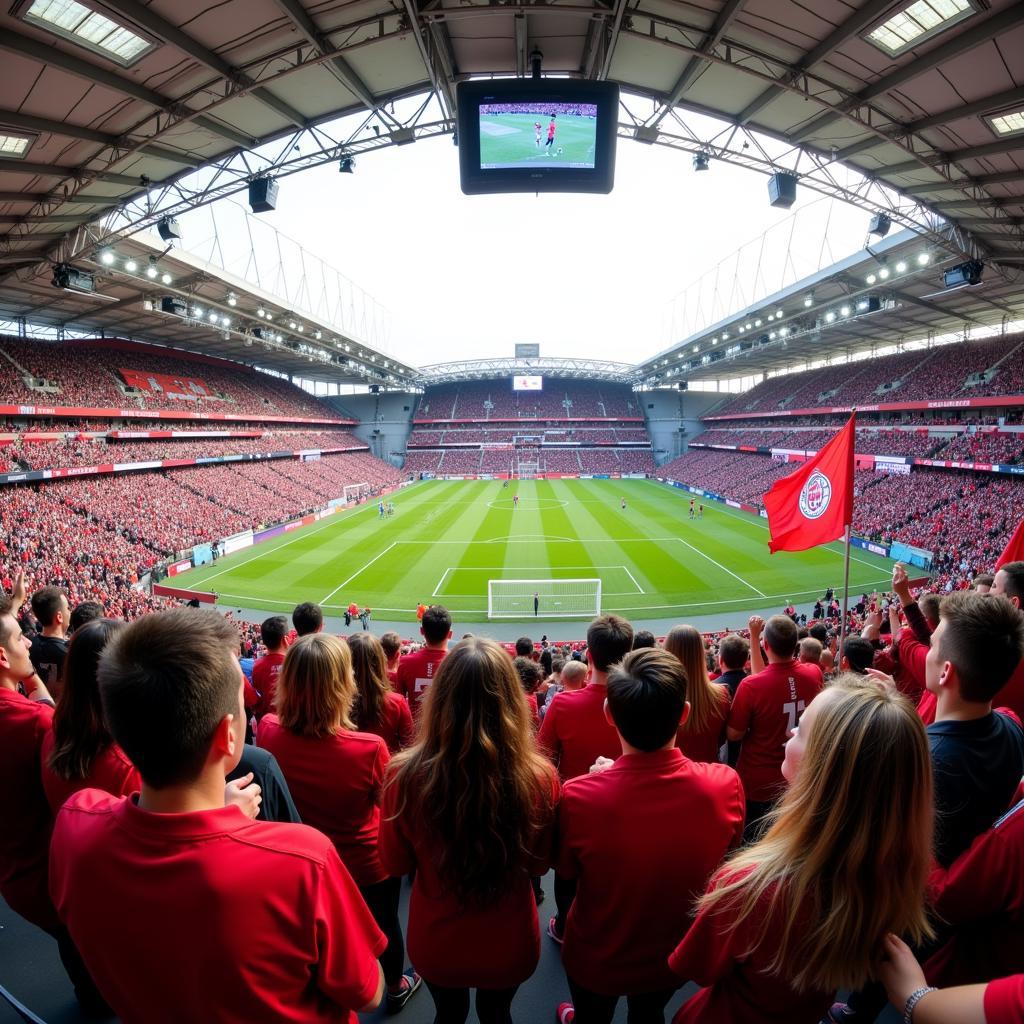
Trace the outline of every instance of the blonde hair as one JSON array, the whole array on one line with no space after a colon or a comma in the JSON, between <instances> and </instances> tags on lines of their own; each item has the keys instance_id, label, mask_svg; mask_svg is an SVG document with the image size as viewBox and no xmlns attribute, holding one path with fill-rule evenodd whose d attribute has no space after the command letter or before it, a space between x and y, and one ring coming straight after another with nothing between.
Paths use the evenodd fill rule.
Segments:
<instances>
[{"instance_id":1,"label":"blonde hair","mask_svg":"<svg viewBox=\"0 0 1024 1024\"><path fill-rule=\"evenodd\" d=\"M887 932L904 935L915 945L932 936L923 901L931 863L933 830L931 757L924 727L912 705L900 693L849 673L831 684L835 696L820 707L796 778L769 819L770 825L760 842L739 852L716 876L698 909L728 913L730 931L749 919L754 925L749 956L765 939L769 921L782 918L780 941L767 966L796 990L855 988L872 976L877 953Z\"/></svg>"},{"instance_id":2,"label":"blonde hair","mask_svg":"<svg viewBox=\"0 0 1024 1024\"><path fill-rule=\"evenodd\" d=\"M574 686L578 683L582 683L588 672L586 664L580 661L571 660L566 662L561 671L561 679L565 687Z\"/></svg>"},{"instance_id":3,"label":"blonde hair","mask_svg":"<svg viewBox=\"0 0 1024 1024\"><path fill-rule=\"evenodd\" d=\"M690 715L682 727L684 733L701 733L711 725L716 714L720 713L722 704L729 700L728 691L725 686L709 681L704 639L697 629L689 625L677 625L670 630L664 641L664 649L674 655L682 665L687 681L687 699L690 704Z\"/></svg>"},{"instance_id":4,"label":"blonde hair","mask_svg":"<svg viewBox=\"0 0 1024 1024\"><path fill-rule=\"evenodd\" d=\"M355 728L350 715L356 691L348 645L336 637L322 633L313 633L302 637L289 647L277 681L275 700L275 709L282 726L295 734L316 738L333 736L341 729L351 730Z\"/></svg>"}]
</instances>

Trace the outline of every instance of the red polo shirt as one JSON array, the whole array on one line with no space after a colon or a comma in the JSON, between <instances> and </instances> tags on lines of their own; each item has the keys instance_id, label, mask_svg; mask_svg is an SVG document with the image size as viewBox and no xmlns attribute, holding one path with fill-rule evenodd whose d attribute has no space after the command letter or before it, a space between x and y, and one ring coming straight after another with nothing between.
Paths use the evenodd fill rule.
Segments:
<instances>
[{"instance_id":1,"label":"red polo shirt","mask_svg":"<svg viewBox=\"0 0 1024 1024\"><path fill-rule=\"evenodd\" d=\"M361 886L372 885L388 877L378 858L377 841L380 820L379 797L385 768L389 758L386 744L380 736L346 730L322 739L298 735L282 727L277 715L268 715L260 723L256 745L269 751L277 759L303 822L318 829L330 838L356 883Z\"/></svg>"},{"instance_id":2,"label":"red polo shirt","mask_svg":"<svg viewBox=\"0 0 1024 1024\"><path fill-rule=\"evenodd\" d=\"M48 765L55 743L54 734L52 728L44 738L41 752L42 768L41 774L42 782L51 811L55 815L70 795L83 789L98 789L116 796L126 796L141 790L141 777L119 746L113 742L95 758L87 778L70 780L58 776Z\"/></svg>"},{"instance_id":3,"label":"red polo shirt","mask_svg":"<svg viewBox=\"0 0 1024 1024\"><path fill-rule=\"evenodd\" d=\"M679 945L669 958L669 965L681 981L691 980L704 987L682 1006L671 1024L791 1024L820 1021L831 1004L835 992L810 989L799 994L780 975L772 973L768 966L777 951L782 931L782 907L768 917L768 900L765 896L763 904L737 928L732 928L734 915L719 908L718 912L700 912ZM750 949L763 927L765 937L755 949Z\"/></svg>"},{"instance_id":4,"label":"red polo shirt","mask_svg":"<svg viewBox=\"0 0 1024 1024\"><path fill-rule=\"evenodd\" d=\"M765 669L742 680L737 690L729 716L728 728L744 734L737 767L748 801L767 802L774 800L785 786L781 771L786 741L806 708L821 689L823 678L819 667L792 660L768 665Z\"/></svg>"},{"instance_id":5,"label":"red polo shirt","mask_svg":"<svg viewBox=\"0 0 1024 1024\"><path fill-rule=\"evenodd\" d=\"M0 894L15 911L38 926L50 930L58 925L47 891L47 860L52 820L41 778L41 746L51 728L53 709L50 705L32 701L15 691L0 687L0 844Z\"/></svg>"},{"instance_id":6,"label":"red polo shirt","mask_svg":"<svg viewBox=\"0 0 1024 1024\"><path fill-rule=\"evenodd\" d=\"M396 675L395 690L407 698L414 719L418 717L421 702L447 652L446 650L425 647L400 658Z\"/></svg>"},{"instance_id":7,"label":"red polo shirt","mask_svg":"<svg viewBox=\"0 0 1024 1024\"><path fill-rule=\"evenodd\" d=\"M386 743L390 755L411 745L414 737L414 728L408 701L396 693L390 691L385 696L377 722L361 722L359 731L380 736Z\"/></svg>"},{"instance_id":8,"label":"red polo shirt","mask_svg":"<svg viewBox=\"0 0 1024 1024\"><path fill-rule=\"evenodd\" d=\"M286 656L281 653L269 653L254 661L252 684L260 696L254 711L258 719L274 711L274 699L276 692L276 683Z\"/></svg>"},{"instance_id":9,"label":"red polo shirt","mask_svg":"<svg viewBox=\"0 0 1024 1024\"><path fill-rule=\"evenodd\" d=\"M676 749L623 755L605 772L576 778L565 785L558 813L556 870L560 876L579 880L565 928L563 962L567 975L588 990L609 996L669 990L681 984L668 967L668 958L693 914L693 905L726 852L741 841L746 803L737 773L726 765L695 763Z\"/></svg>"},{"instance_id":10,"label":"red polo shirt","mask_svg":"<svg viewBox=\"0 0 1024 1024\"><path fill-rule=\"evenodd\" d=\"M308 826L251 821L235 807L178 814L156 814L139 809L133 801L89 790L73 795L58 814L51 854L51 889L56 906L100 991L125 1024L180 1024L184 1021L217 1021L223 1024L250 1024L254 1021L358 1023L353 1009L366 1005L376 993L380 975L376 958L387 944L329 840Z\"/></svg>"},{"instance_id":11,"label":"red polo shirt","mask_svg":"<svg viewBox=\"0 0 1024 1024\"><path fill-rule=\"evenodd\" d=\"M416 817L417 800L415 794L408 794L404 814L395 817L400 802L396 785L385 790L381 821L380 852L384 865L392 876L408 874L415 866L416 872L410 899L407 936L409 959L427 982L443 987L473 987L503 989L524 983L535 971L541 950L537 910L530 876L544 874L550 865L553 824L538 837L530 853L530 861L516 874L506 892L496 902L480 907L465 907L447 887L439 875L436 841L424 836Z\"/></svg>"},{"instance_id":12,"label":"red polo shirt","mask_svg":"<svg viewBox=\"0 0 1024 1024\"><path fill-rule=\"evenodd\" d=\"M616 728L606 720L603 710L608 688L602 684L591 683L577 691L564 691L549 706L541 726L538 738L540 745L550 756L558 768L560 777L564 781L586 774L599 755L614 759L621 755L621 745Z\"/></svg>"},{"instance_id":13,"label":"red polo shirt","mask_svg":"<svg viewBox=\"0 0 1024 1024\"><path fill-rule=\"evenodd\" d=\"M986 1021L996 1024L1024 1024L1024 973L990 982L985 991L983 1008Z\"/></svg>"}]
</instances>

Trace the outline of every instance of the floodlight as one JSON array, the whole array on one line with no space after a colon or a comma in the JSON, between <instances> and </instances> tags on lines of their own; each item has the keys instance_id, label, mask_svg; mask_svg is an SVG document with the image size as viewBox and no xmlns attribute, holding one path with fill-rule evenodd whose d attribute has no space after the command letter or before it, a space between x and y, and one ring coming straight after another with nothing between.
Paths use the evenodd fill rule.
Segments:
<instances>
[{"instance_id":1,"label":"floodlight","mask_svg":"<svg viewBox=\"0 0 1024 1024\"><path fill-rule=\"evenodd\" d=\"M169 286L172 282L172 278L170 274L166 272L164 272L161 277L161 281L165 286Z\"/></svg>"},{"instance_id":2,"label":"floodlight","mask_svg":"<svg viewBox=\"0 0 1024 1024\"><path fill-rule=\"evenodd\" d=\"M876 275L872 273L873 274L868 274L865 280L868 285L872 285L876 283L877 279Z\"/></svg>"},{"instance_id":3,"label":"floodlight","mask_svg":"<svg viewBox=\"0 0 1024 1024\"><path fill-rule=\"evenodd\" d=\"M803 302L804 308L810 308L813 304L814 300L813 295L809 295L804 298Z\"/></svg>"},{"instance_id":4,"label":"floodlight","mask_svg":"<svg viewBox=\"0 0 1024 1024\"><path fill-rule=\"evenodd\" d=\"M234 307L237 305L237 296L233 293L229 293L226 301L229 306Z\"/></svg>"},{"instance_id":5,"label":"floodlight","mask_svg":"<svg viewBox=\"0 0 1024 1024\"><path fill-rule=\"evenodd\" d=\"M128 259L125 263L125 270L130 273L133 273L137 271L138 267L137 261L134 259Z\"/></svg>"},{"instance_id":6,"label":"floodlight","mask_svg":"<svg viewBox=\"0 0 1024 1024\"><path fill-rule=\"evenodd\" d=\"M844 317L848 317L851 311L849 305L843 305L840 310L840 315Z\"/></svg>"},{"instance_id":7,"label":"floodlight","mask_svg":"<svg viewBox=\"0 0 1024 1024\"><path fill-rule=\"evenodd\" d=\"M923 252L918 255L917 260L918 264L923 266L927 265L930 261L930 254L927 252Z\"/></svg>"},{"instance_id":8,"label":"floodlight","mask_svg":"<svg viewBox=\"0 0 1024 1024\"><path fill-rule=\"evenodd\" d=\"M905 261L900 261L895 265L895 269L897 273L904 273L907 269L907 265Z\"/></svg>"},{"instance_id":9,"label":"floodlight","mask_svg":"<svg viewBox=\"0 0 1024 1024\"><path fill-rule=\"evenodd\" d=\"M115 257L113 251L108 248L106 248L100 251L99 258L101 263L108 266L113 264Z\"/></svg>"},{"instance_id":10,"label":"floodlight","mask_svg":"<svg viewBox=\"0 0 1024 1024\"><path fill-rule=\"evenodd\" d=\"M883 280L888 279L890 273L887 267L883 267L879 270L878 277Z\"/></svg>"}]
</instances>

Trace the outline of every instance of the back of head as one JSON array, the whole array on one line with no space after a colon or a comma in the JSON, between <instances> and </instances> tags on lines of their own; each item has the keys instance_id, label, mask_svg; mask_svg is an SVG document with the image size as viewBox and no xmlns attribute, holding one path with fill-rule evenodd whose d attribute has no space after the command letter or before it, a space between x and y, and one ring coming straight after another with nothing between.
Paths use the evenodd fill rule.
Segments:
<instances>
[{"instance_id":1,"label":"back of head","mask_svg":"<svg viewBox=\"0 0 1024 1024\"><path fill-rule=\"evenodd\" d=\"M532 694L537 690L544 678L544 672L539 664L529 657L517 656L514 660L514 666L519 677L524 691L528 694Z\"/></svg>"},{"instance_id":2,"label":"back of head","mask_svg":"<svg viewBox=\"0 0 1024 1024\"><path fill-rule=\"evenodd\" d=\"M357 727L361 729L378 722L390 686L387 677L387 661L382 643L371 632L354 633L346 639L351 660L356 692L356 706L352 715Z\"/></svg>"},{"instance_id":3,"label":"back of head","mask_svg":"<svg viewBox=\"0 0 1024 1024\"><path fill-rule=\"evenodd\" d=\"M982 573L975 577L971 582L971 588L979 591L986 594L991 588L994 582L994 575L990 573Z\"/></svg>"},{"instance_id":4,"label":"back of head","mask_svg":"<svg viewBox=\"0 0 1024 1024\"><path fill-rule=\"evenodd\" d=\"M816 623L808 628L808 635L815 638L822 644L823 648L828 645L828 628L822 623Z\"/></svg>"},{"instance_id":5,"label":"back of head","mask_svg":"<svg viewBox=\"0 0 1024 1024\"><path fill-rule=\"evenodd\" d=\"M239 642L236 628L218 612L182 608L143 616L117 632L102 653L97 674L103 710L112 735L150 787L157 789L193 782L203 770L215 729L227 714L241 715L241 672L235 654Z\"/></svg>"},{"instance_id":6,"label":"back of head","mask_svg":"<svg viewBox=\"0 0 1024 1024\"><path fill-rule=\"evenodd\" d=\"M657 642L654 634L650 630L643 629L635 631L633 640L632 649L636 650L655 647Z\"/></svg>"},{"instance_id":7,"label":"back of head","mask_svg":"<svg viewBox=\"0 0 1024 1024\"><path fill-rule=\"evenodd\" d=\"M276 651L283 644L288 631L288 620L283 614L266 618L260 625L261 641L268 650ZM300 605L295 610L297 614L299 609L307 606ZM296 626L296 632L300 632Z\"/></svg>"},{"instance_id":8,"label":"back of head","mask_svg":"<svg viewBox=\"0 0 1024 1024\"><path fill-rule=\"evenodd\" d=\"M769 652L782 659L792 658L795 654L797 642L797 626L787 615L774 615L767 620L763 634L766 647Z\"/></svg>"},{"instance_id":9,"label":"back of head","mask_svg":"<svg viewBox=\"0 0 1024 1024\"><path fill-rule=\"evenodd\" d=\"M822 645L817 639L807 636L800 640L799 644L800 660L806 663L818 665L819 664L822 651Z\"/></svg>"},{"instance_id":10,"label":"back of head","mask_svg":"<svg viewBox=\"0 0 1024 1024\"><path fill-rule=\"evenodd\" d=\"M529 637L523 636L516 640L515 645L515 657L531 657L534 652L534 643Z\"/></svg>"},{"instance_id":11,"label":"back of head","mask_svg":"<svg viewBox=\"0 0 1024 1024\"><path fill-rule=\"evenodd\" d=\"M607 695L608 709L620 734L632 747L649 752L660 749L675 738L687 699L687 678L679 659L665 649L645 648L630 653L609 671Z\"/></svg>"},{"instance_id":12,"label":"back of head","mask_svg":"<svg viewBox=\"0 0 1024 1024\"><path fill-rule=\"evenodd\" d=\"M463 903L488 903L500 896L525 867L528 851L538 831L552 819L554 790L552 765L536 751L526 702L516 670L505 649L492 640L474 637L457 642L441 662L423 703L417 743L391 761L388 784L398 787L398 815L415 815L419 828L436 837L439 874Z\"/></svg>"},{"instance_id":13,"label":"back of head","mask_svg":"<svg viewBox=\"0 0 1024 1024\"><path fill-rule=\"evenodd\" d=\"M733 633L726 636L721 640L719 647L719 655L722 663L727 670L738 671L743 669L749 656L749 644L745 639L737 634Z\"/></svg>"},{"instance_id":14,"label":"back of head","mask_svg":"<svg viewBox=\"0 0 1024 1024\"><path fill-rule=\"evenodd\" d=\"M97 678L97 673L101 654L109 642L126 624L119 620L99 618L87 622L76 630L70 641L62 668L63 691L54 715L53 727L55 742L49 765L59 777L66 779L83 779L87 777L96 756L109 746L111 738L104 719Z\"/></svg>"},{"instance_id":15,"label":"back of head","mask_svg":"<svg viewBox=\"0 0 1024 1024\"><path fill-rule=\"evenodd\" d=\"M64 592L56 586L46 586L34 592L31 598L31 606L33 614L42 627L46 628L54 625L56 617L61 610L63 602L66 598Z\"/></svg>"},{"instance_id":16,"label":"back of head","mask_svg":"<svg viewBox=\"0 0 1024 1024\"><path fill-rule=\"evenodd\" d=\"M940 607L940 625L937 631L937 656L943 662L950 662L956 669L961 698L970 702L989 703L1009 680L1024 655L1024 615L1005 597L979 594L971 591L961 591L943 597Z\"/></svg>"},{"instance_id":17,"label":"back of head","mask_svg":"<svg viewBox=\"0 0 1024 1024\"><path fill-rule=\"evenodd\" d=\"M104 618L104 607L97 601L85 601L77 604L70 614L69 627L72 632L78 629L88 622Z\"/></svg>"},{"instance_id":18,"label":"back of head","mask_svg":"<svg viewBox=\"0 0 1024 1024\"><path fill-rule=\"evenodd\" d=\"M276 684L275 709L282 726L295 734L315 738L324 738L336 734L339 729L354 729L350 715L356 691L353 676L351 655L347 644L335 636L322 633L314 633L301 637L289 647Z\"/></svg>"},{"instance_id":19,"label":"back of head","mask_svg":"<svg viewBox=\"0 0 1024 1024\"><path fill-rule=\"evenodd\" d=\"M867 669L873 667L875 651L871 642L861 637L855 636L845 639L842 650L842 655L848 662L849 671L858 675L864 675Z\"/></svg>"},{"instance_id":20,"label":"back of head","mask_svg":"<svg viewBox=\"0 0 1024 1024\"><path fill-rule=\"evenodd\" d=\"M1004 562L995 575L993 583L1006 597L1017 600L1018 604L1024 607L1024 561Z\"/></svg>"},{"instance_id":21,"label":"back of head","mask_svg":"<svg viewBox=\"0 0 1024 1024\"><path fill-rule=\"evenodd\" d=\"M300 637L319 632L323 626L323 613L319 605L311 602L305 602L295 607L292 616L292 622L296 632Z\"/></svg>"},{"instance_id":22,"label":"back of head","mask_svg":"<svg viewBox=\"0 0 1024 1024\"><path fill-rule=\"evenodd\" d=\"M387 660L391 660L400 652L401 646L401 639L398 633L392 631L388 631L381 635L380 642Z\"/></svg>"},{"instance_id":23,"label":"back of head","mask_svg":"<svg viewBox=\"0 0 1024 1024\"><path fill-rule=\"evenodd\" d=\"M664 649L678 660L685 675L687 698L691 704L690 714L684 726L686 732L701 733L710 725L728 695L722 685L712 684L709 679L704 638L695 627L688 625L677 625L670 630L665 639Z\"/></svg>"},{"instance_id":24,"label":"back of head","mask_svg":"<svg viewBox=\"0 0 1024 1024\"><path fill-rule=\"evenodd\" d=\"M437 645L447 640L452 630L452 617L445 606L437 605L431 605L425 610L421 622L421 628L424 639L428 644Z\"/></svg>"},{"instance_id":25,"label":"back of head","mask_svg":"<svg viewBox=\"0 0 1024 1024\"><path fill-rule=\"evenodd\" d=\"M629 622L620 616L610 614L597 617L591 622L587 632L587 648L592 665L596 671L604 673L614 664L620 661L631 650L633 639L633 629Z\"/></svg>"},{"instance_id":26,"label":"back of head","mask_svg":"<svg viewBox=\"0 0 1024 1024\"><path fill-rule=\"evenodd\" d=\"M932 593L927 593L918 598L919 607L926 620L933 630L940 620L940 611L941 599L939 595Z\"/></svg>"},{"instance_id":27,"label":"back of head","mask_svg":"<svg viewBox=\"0 0 1024 1024\"><path fill-rule=\"evenodd\" d=\"M577 660L570 660L565 662L561 671L561 678L564 688L568 690L574 690L582 687L587 674L587 667L584 662Z\"/></svg>"}]
</instances>

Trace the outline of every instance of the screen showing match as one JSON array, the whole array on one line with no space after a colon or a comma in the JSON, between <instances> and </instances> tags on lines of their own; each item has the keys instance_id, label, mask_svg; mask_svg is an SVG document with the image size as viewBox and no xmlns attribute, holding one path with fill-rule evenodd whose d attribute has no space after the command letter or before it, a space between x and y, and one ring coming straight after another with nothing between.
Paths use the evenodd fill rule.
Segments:
<instances>
[{"instance_id":1,"label":"screen showing match","mask_svg":"<svg viewBox=\"0 0 1024 1024\"><path fill-rule=\"evenodd\" d=\"M479 106L480 166L482 170L544 168L594 169L597 132L597 105L592 103L550 102L485 103Z\"/></svg>"},{"instance_id":2,"label":"screen showing match","mask_svg":"<svg viewBox=\"0 0 1024 1024\"><path fill-rule=\"evenodd\" d=\"M515 375L513 378L513 391L542 391L542 377L538 375Z\"/></svg>"}]
</instances>

